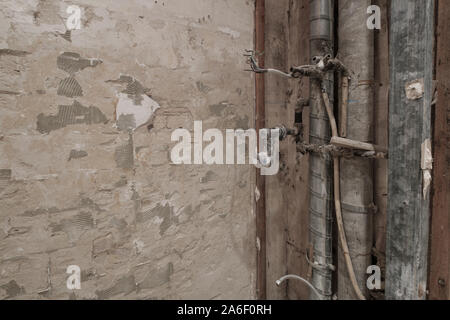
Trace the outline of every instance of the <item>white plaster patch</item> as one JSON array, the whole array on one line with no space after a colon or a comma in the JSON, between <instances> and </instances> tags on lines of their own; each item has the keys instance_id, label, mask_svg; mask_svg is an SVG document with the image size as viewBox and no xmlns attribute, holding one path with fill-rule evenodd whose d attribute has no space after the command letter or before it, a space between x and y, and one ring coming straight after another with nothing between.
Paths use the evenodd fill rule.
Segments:
<instances>
[{"instance_id":1,"label":"white plaster patch","mask_svg":"<svg viewBox=\"0 0 450 320\"><path fill-rule=\"evenodd\" d=\"M409 100L417 100L423 97L424 95L424 79L420 79L412 81L406 84L406 95Z\"/></svg>"},{"instance_id":2,"label":"white plaster patch","mask_svg":"<svg viewBox=\"0 0 450 320\"><path fill-rule=\"evenodd\" d=\"M134 118L134 123L129 126L134 130L146 124L151 118L155 111L159 109L160 105L155 101L146 95L142 95L142 99L141 105L135 105L133 100L127 94L123 93L118 93L119 101L116 108L116 120L120 120L121 116L130 117L130 116ZM118 124L115 125L118 126Z\"/></svg>"}]
</instances>

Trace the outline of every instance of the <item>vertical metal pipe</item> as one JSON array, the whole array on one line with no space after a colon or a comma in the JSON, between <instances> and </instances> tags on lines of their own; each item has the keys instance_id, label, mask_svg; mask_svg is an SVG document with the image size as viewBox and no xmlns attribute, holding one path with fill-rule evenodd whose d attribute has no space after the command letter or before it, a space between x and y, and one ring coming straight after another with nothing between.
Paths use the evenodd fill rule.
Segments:
<instances>
[{"instance_id":1,"label":"vertical metal pipe","mask_svg":"<svg viewBox=\"0 0 450 320\"><path fill-rule=\"evenodd\" d=\"M260 197L256 204L256 234L258 246L257 247L257 264L256 295L259 300L266 300L266 188L265 177L260 174L260 170L256 171L256 185L260 193ZM258 61L261 68L264 68L265 63L264 59L265 41L265 0L256 0L255 5L255 51L260 54L258 57ZM260 129L265 128L265 91L264 74L255 74L255 127L258 133Z\"/></svg>"},{"instance_id":2,"label":"vertical metal pipe","mask_svg":"<svg viewBox=\"0 0 450 320\"><path fill-rule=\"evenodd\" d=\"M371 0L346 0L339 2L339 57L346 67L352 72L347 117L347 138L358 141L373 143L373 92L374 68L373 63L374 31L367 28L367 9L371 4ZM363 295L367 297L366 274L367 267L371 264L372 238L373 178L373 160L359 158L347 159L341 158L340 163L341 177L340 181L342 213L349 250L356 278ZM338 300L351 300L358 299L349 277L348 271L345 267L344 253L339 245L338 294Z\"/></svg>"},{"instance_id":3,"label":"vertical metal pipe","mask_svg":"<svg viewBox=\"0 0 450 320\"><path fill-rule=\"evenodd\" d=\"M323 266L332 265L332 212L333 207L332 200L332 159L316 154L311 154L310 161L310 241L313 247L313 260ZM323 56L327 54L333 54L333 0L310 0L310 50L311 58L315 56ZM311 106L310 121L310 143L323 145L329 143L331 137L329 121L322 100L320 83L312 78L310 88L310 102ZM332 291L332 271L327 268L313 269L312 280L313 286L324 296L331 297ZM331 98L333 95L333 75L331 72L323 82ZM315 295L310 299L316 299Z\"/></svg>"}]
</instances>

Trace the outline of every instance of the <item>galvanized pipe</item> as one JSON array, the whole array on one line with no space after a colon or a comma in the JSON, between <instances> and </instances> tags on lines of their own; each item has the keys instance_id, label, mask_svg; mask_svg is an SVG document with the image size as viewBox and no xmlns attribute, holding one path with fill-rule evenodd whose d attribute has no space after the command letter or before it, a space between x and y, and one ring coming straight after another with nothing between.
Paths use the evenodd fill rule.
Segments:
<instances>
[{"instance_id":1,"label":"galvanized pipe","mask_svg":"<svg viewBox=\"0 0 450 320\"><path fill-rule=\"evenodd\" d=\"M314 268L312 275L312 284L321 295L330 298L332 294L332 271L328 266L332 265L332 225L333 221L332 172L332 157L311 153L310 160L310 241L313 248L313 262L326 268ZM311 0L310 5L310 57L333 54L333 16L334 0ZM310 83L310 143L321 145L329 144L331 136L329 122L321 95L321 85L319 80L311 78ZM333 73L329 73L323 81L323 85L331 97L333 97ZM311 295L311 299L317 299L317 295Z\"/></svg>"},{"instance_id":2,"label":"galvanized pipe","mask_svg":"<svg viewBox=\"0 0 450 320\"><path fill-rule=\"evenodd\" d=\"M372 0L341 0L339 4L339 58L351 72L350 91L348 101L347 120L340 123L348 124L346 128L340 128L347 132L347 138L367 143L373 143L373 91L374 69L373 57L374 53L374 31L367 28L367 9L371 4ZM366 271L371 262L372 241L373 197L373 161L369 159L357 158L348 159L340 158L340 181L342 213L349 251L358 285L364 295L368 297L368 290L366 284ZM338 294L338 300L351 300L359 298L351 281L348 270L345 266L344 250L339 245Z\"/></svg>"}]
</instances>

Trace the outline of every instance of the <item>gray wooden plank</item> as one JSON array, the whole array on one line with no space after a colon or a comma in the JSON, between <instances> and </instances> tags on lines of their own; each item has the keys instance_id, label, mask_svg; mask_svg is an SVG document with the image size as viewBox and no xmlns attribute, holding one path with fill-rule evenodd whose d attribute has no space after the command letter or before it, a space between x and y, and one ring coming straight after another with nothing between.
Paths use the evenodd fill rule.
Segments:
<instances>
[{"instance_id":1,"label":"gray wooden plank","mask_svg":"<svg viewBox=\"0 0 450 320\"><path fill-rule=\"evenodd\" d=\"M387 236L386 298L399 300L426 299L428 239L429 233L429 197L423 198L421 159L421 146L424 141L431 138L431 113L434 23L434 0L424 0L422 1L391 1L390 58L390 110L389 115L390 129L389 190ZM416 100L409 99L406 94L405 86L410 82L423 78L424 96Z\"/></svg>"}]
</instances>

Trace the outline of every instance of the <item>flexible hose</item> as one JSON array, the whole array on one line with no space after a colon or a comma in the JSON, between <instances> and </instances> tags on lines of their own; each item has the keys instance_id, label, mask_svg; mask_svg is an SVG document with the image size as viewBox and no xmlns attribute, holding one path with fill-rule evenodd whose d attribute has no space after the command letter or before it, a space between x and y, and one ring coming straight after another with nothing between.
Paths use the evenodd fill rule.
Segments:
<instances>
[{"instance_id":1,"label":"flexible hose","mask_svg":"<svg viewBox=\"0 0 450 320\"><path fill-rule=\"evenodd\" d=\"M322 296L317 290L310 282L303 278L299 276L295 275L287 275L283 277L276 281L277 286L279 286L285 281L289 279L294 279L299 280L306 284L319 298L321 300L323 300Z\"/></svg>"}]
</instances>

